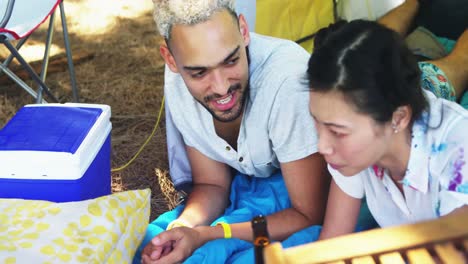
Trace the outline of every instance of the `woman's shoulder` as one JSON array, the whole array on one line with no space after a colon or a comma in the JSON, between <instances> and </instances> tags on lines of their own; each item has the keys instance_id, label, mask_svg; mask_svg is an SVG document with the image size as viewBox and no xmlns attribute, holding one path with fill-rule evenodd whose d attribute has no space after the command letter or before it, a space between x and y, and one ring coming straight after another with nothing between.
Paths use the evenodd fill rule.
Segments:
<instances>
[{"instance_id":1,"label":"woman's shoulder","mask_svg":"<svg viewBox=\"0 0 468 264\"><path fill-rule=\"evenodd\" d=\"M423 113L420 119L416 121L416 125L427 126L427 131L437 138L442 137L446 137L454 133L461 133L466 134L468 131L468 111L458 104L458 103L440 98L436 98L431 92L425 92L429 103L429 109Z\"/></svg>"}]
</instances>

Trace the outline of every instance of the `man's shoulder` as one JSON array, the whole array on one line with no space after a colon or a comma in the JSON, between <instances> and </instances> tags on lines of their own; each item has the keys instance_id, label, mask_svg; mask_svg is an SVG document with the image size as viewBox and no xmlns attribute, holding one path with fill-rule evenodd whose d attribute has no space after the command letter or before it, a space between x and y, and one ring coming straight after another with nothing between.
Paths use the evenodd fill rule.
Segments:
<instances>
[{"instance_id":1,"label":"man's shoulder","mask_svg":"<svg viewBox=\"0 0 468 264\"><path fill-rule=\"evenodd\" d=\"M298 44L293 41L274 37L251 33L251 41L249 47L249 51L252 61L259 63L263 61L269 61L277 59L286 60L295 60L299 58L301 60L308 60L310 54L302 47Z\"/></svg>"},{"instance_id":2,"label":"man's shoulder","mask_svg":"<svg viewBox=\"0 0 468 264\"><path fill-rule=\"evenodd\" d=\"M288 45L294 47L300 48L302 50L307 51L298 44L295 42L287 39L279 38L272 36L264 35L253 32L250 32L251 39L254 43L258 42L262 44L269 44L275 46Z\"/></svg>"},{"instance_id":3,"label":"man's shoulder","mask_svg":"<svg viewBox=\"0 0 468 264\"><path fill-rule=\"evenodd\" d=\"M264 83L265 81L277 83L282 83L285 79L292 78L303 77L307 69L307 64L310 54L302 47L293 41L252 33L251 42L249 46L250 64L250 69L251 81L254 83Z\"/></svg>"}]
</instances>

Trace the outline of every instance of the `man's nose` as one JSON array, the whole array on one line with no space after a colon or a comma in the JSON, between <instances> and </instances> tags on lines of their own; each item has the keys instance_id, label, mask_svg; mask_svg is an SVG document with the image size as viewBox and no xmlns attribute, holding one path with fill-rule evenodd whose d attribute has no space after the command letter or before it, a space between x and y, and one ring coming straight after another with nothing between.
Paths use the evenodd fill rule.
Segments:
<instances>
[{"instance_id":1,"label":"man's nose","mask_svg":"<svg viewBox=\"0 0 468 264\"><path fill-rule=\"evenodd\" d=\"M217 94L222 95L226 94L230 86L228 79L225 75L221 69L214 69L212 72L212 91Z\"/></svg>"}]
</instances>

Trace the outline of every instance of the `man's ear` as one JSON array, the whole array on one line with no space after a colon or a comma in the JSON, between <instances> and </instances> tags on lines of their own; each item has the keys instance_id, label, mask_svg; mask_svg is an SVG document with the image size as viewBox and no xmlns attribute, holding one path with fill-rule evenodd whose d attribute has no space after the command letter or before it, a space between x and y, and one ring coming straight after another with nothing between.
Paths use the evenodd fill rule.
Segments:
<instances>
[{"instance_id":1,"label":"man's ear","mask_svg":"<svg viewBox=\"0 0 468 264\"><path fill-rule=\"evenodd\" d=\"M249 45L250 41L250 37L248 25L245 18L241 13L239 16L239 25L240 31L244 41L244 45L247 46Z\"/></svg>"},{"instance_id":2,"label":"man's ear","mask_svg":"<svg viewBox=\"0 0 468 264\"><path fill-rule=\"evenodd\" d=\"M412 118L412 110L410 106L406 105L405 106L401 106L396 109L393 113L392 120L392 126L394 126L397 130L401 131L405 129L405 128L409 126Z\"/></svg>"},{"instance_id":3,"label":"man's ear","mask_svg":"<svg viewBox=\"0 0 468 264\"><path fill-rule=\"evenodd\" d=\"M176 65L174 57L173 57L169 48L165 42L160 45L160 53L163 58L165 62L173 73L178 73L178 69Z\"/></svg>"}]
</instances>

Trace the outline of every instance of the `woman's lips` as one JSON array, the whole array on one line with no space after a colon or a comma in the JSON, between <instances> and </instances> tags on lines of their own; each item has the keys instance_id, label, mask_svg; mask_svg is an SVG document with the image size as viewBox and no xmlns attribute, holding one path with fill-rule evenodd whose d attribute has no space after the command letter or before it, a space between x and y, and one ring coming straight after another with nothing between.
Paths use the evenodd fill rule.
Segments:
<instances>
[{"instance_id":1,"label":"woman's lips","mask_svg":"<svg viewBox=\"0 0 468 264\"><path fill-rule=\"evenodd\" d=\"M338 170L343 167L343 165L339 165L331 163L329 163L330 167L331 167L336 170Z\"/></svg>"}]
</instances>

